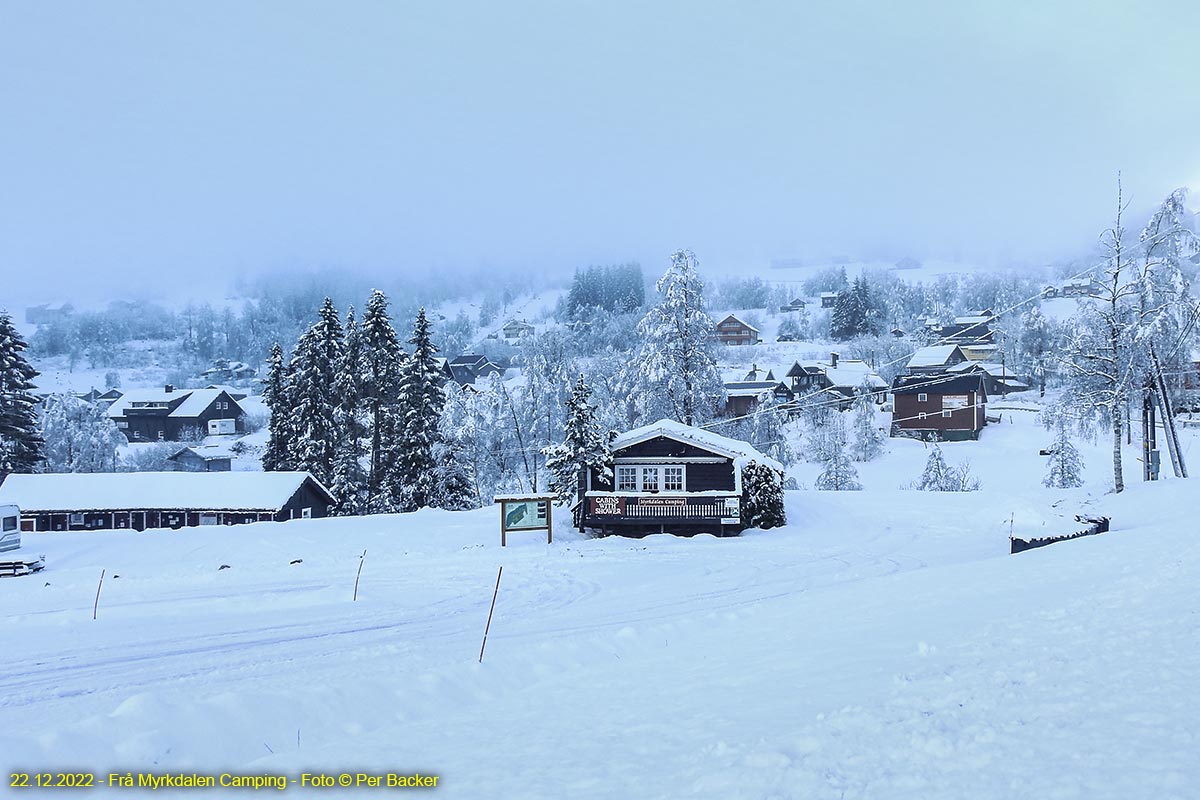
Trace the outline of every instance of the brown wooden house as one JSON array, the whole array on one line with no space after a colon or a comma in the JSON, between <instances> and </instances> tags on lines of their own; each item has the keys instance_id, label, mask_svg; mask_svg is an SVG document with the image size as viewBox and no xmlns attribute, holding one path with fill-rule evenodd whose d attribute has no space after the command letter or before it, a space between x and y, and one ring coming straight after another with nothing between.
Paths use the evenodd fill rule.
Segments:
<instances>
[{"instance_id":1,"label":"brown wooden house","mask_svg":"<svg viewBox=\"0 0 1200 800\"><path fill-rule=\"evenodd\" d=\"M715 331L715 337L718 342L729 345L736 345L757 344L760 340L760 334L759 330L731 314L716 324Z\"/></svg>"},{"instance_id":2,"label":"brown wooden house","mask_svg":"<svg viewBox=\"0 0 1200 800\"><path fill-rule=\"evenodd\" d=\"M982 375L976 373L951 376L898 376L891 389L894 400L892 436L904 435L947 440L977 439L981 430L986 424L986 409L987 395Z\"/></svg>"},{"instance_id":3,"label":"brown wooden house","mask_svg":"<svg viewBox=\"0 0 1200 800\"><path fill-rule=\"evenodd\" d=\"M665 419L619 435L612 443L613 482L605 483L597 472L589 470L582 473L574 518L579 529L636 536L653 533L730 535L741 532L742 468L751 461L769 465L782 474L782 466L744 442Z\"/></svg>"}]
</instances>

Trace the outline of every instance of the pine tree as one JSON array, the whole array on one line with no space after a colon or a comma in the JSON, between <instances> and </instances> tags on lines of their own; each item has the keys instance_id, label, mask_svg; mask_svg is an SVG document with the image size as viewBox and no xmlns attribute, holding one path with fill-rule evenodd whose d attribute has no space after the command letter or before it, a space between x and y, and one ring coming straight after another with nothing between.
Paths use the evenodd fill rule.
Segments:
<instances>
[{"instance_id":1,"label":"pine tree","mask_svg":"<svg viewBox=\"0 0 1200 800\"><path fill-rule=\"evenodd\" d=\"M292 384L290 392L293 405L292 426L296 436L296 461L298 469L309 472L322 483L331 483L340 440L337 412L340 404L335 392L335 384L342 359L343 333L336 309L329 298L325 298L319 313L319 320L300 337L292 362Z\"/></svg>"},{"instance_id":2,"label":"pine tree","mask_svg":"<svg viewBox=\"0 0 1200 800\"><path fill-rule=\"evenodd\" d=\"M388 300L383 292L375 289L368 302L361 325L362 366L362 401L369 420L370 443L367 494L367 513L387 513L397 510L399 501L392 491L397 482L394 476L395 464L387 456L397 431L397 409L400 381L400 367L406 358L388 314Z\"/></svg>"},{"instance_id":3,"label":"pine tree","mask_svg":"<svg viewBox=\"0 0 1200 800\"><path fill-rule=\"evenodd\" d=\"M852 457L855 461L864 462L873 460L884 452L886 436L878 424L872 388L868 381L864 380L858 388L858 393L853 405L853 428L854 436L851 448Z\"/></svg>"},{"instance_id":4,"label":"pine tree","mask_svg":"<svg viewBox=\"0 0 1200 800\"><path fill-rule=\"evenodd\" d=\"M117 471L119 449L127 441L102 407L66 394L53 394L44 399L41 420L44 441L45 471L52 473L89 473Z\"/></svg>"},{"instance_id":5,"label":"pine tree","mask_svg":"<svg viewBox=\"0 0 1200 800\"><path fill-rule=\"evenodd\" d=\"M939 446L934 444L921 476L912 488L924 491L949 491L951 486L955 485L955 480L952 469L946 462L943 454Z\"/></svg>"},{"instance_id":6,"label":"pine tree","mask_svg":"<svg viewBox=\"0 0 1200 800\"><path fill-rule=\"evenodd\" d=\"M1073 488L1082 486L1083 463L1078 451L1070 439L1068 427L1064 424L1057 427L1051 450L1052 450L1043 482L1045 486L1052 488Z\"/></svg>"},{"instance_id":7,"label":"pine tree","mask_svg":"<svg viewBox=\"0 0 1200 800\"><path fill-rule=\"evenodd\" d=\"M268 425L268 440L261 460L264 471L289 471L295 469L294 455L295 443L295 434L292 428L292 404L290 390L290 370L285 364L280 344L274 343L268 362L268 370L263 389L263 399L270 413Z\"/></svg>"},{"instance_id":8,"label":"pine tree","mask_svg":"<svg viewBox=\"0 0 1200 800\"><path fill-rule=\"evenodd\" d=\"M744 526L766 529L785 526L786 520L783 485L783 475L770 466L751 461L742 469L742 522Z\"/></svg>"},{"instance_id":9,"label":"pine tree","mask_svg":"<svg viewBox=\"0 0 1200 800\"><path fill-rule=\"evenodd\" d=\"M360 411L362 388L362 337L355 315L354 306L349 306L344 327L343 346L334 386L334 392L338 405L336 417L338 442L330 491L338 501L333 513L343 516L363 514L366 509L367 473L363 466L365 428L362 422Z\"/></svg>"},{"instance_id":10,"label":"pine tree","mask_svg":"<svg viewBox=\"0 0 1200 800\"><path fill-rule=\"evenodd\" d=\"M689 251L679 251L672 255L670 268L656 284L662 298L637 325L642 342L633 364L640 382L638 395L642 414L652 419L662 416L690 425L698 425L712 418L725 391L713 352L714 325L704 308L704 285L697 272L696 256Z\"/></svg>"},{"instance_id":11,"label":"pine tree","mask_svg":"<svg viewBox=\"0 0 1200 800\"><path fill-rule=\"evenodd\" d=\"M440 441L438 424L444 403L441 374L436 358L437 347L432 342L429 323L423 307L416 316L412 337L408 341L413 347L412 352L401 367L398 404L399 419L395 445L391 452L396 467L394 491L401 501L400 511L411 511L430 505L435 495L437 462L434 456L434 448Z\"/></svg>"},{"instance_id":12,"label":"pine tree","mask_svg":"<svg viewBox=\"0 0 1200 800\"><path fill-rule=\"evenodd\" d=\"M612 478L611 454L609 448L610 435L599 425L596 408L590 402L592 391L581 373L566 404L567 412L563 442L543 448L547 469L550 474L549 487L558 497L560 503L567 503L574 499L579 489L580 476L587 470L594 471L605 485L610 485Z\"/></svg>"},{"instance_id":13,"label":"pine tree","mask_svg":"<svg viewBox=\"0 0 1200 800\"><path fill-rule=\"evenodd\" d=\"M824 432L823 453L823 468L813 486L818 490L853 491L862 489L857 472L846 452L846 436L845 425L840 414L836 414Z\"/></svg>"},{"instance_id":14,"label":"pine tree","mask_svg":"<svg viewBox=\"0 0 1200 800\"><path fill-rule=\"evenodd\" d=\"M458 451L458 441L454 439L438 443L434 448L434 457L437 464L435 475L435 487L431 505L441 509L455 511L472 509L478 507L477 496L464 467L462 457Z\"/></svg>"},{"instance_id":15,"label":"pine tree","mask_svg":"<svg viewBox=\"0 0 1200 800\"><path fill-rule=\"evenodd\" d=\"M38 429L36 406L37 400L31 391L34 387L33 380L39 373L31 366L23 355L28 346L16 329L7 313L0 312L0 479L10 473L33 473L41 463L43 441Z\"/></svg>"}]
</instances>

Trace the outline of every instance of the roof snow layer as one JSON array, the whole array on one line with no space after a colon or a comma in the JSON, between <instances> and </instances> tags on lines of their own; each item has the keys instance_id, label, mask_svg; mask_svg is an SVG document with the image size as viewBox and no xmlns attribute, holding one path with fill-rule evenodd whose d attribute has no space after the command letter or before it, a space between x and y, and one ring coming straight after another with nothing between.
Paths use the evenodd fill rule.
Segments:
<instances>
[{"instance_id":1,"label":"roof snow layer","mask_svg":"<svg viewBox=\"0 0 1200 800\"><path fill-rule=\"evenodd\" d=\"M0 487L0 504L16 504L24 511L55 511L191 509L202 510L279 510L310 476L307 472L142 472L133 473L10 474Z\"/></svg>"},{"instance_id":2,"label":"roof snow layer","mask_svg":"<svg viewBox=\"0 0 1200 800\"><path fill-rule=\"evenodd\" d=\"M748 443L720 435L707 430L690 426L668 419L661 420L629 431L617 436L610 445L613 450L625 447L660 436L696 445L741 462L755 461L782 472L784 466L774 459L760 452Z\"/></svg>"}]
</instances>

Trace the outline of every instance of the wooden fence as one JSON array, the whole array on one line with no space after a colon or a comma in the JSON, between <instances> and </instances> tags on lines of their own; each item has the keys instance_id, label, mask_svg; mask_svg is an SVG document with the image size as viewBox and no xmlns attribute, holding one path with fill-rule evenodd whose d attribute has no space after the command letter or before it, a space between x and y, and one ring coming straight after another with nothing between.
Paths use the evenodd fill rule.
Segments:
<instances>
[{"instance_id":1,"label":"wooden fence","mask_svg":"<svg viewBox=\"0 0 1200 800\"><path fill-rule=\"evenodd\" d=\"M1055 543L1106 532L1110 531L1110 517L1098 516L1077 515L1074 519L1078 522L1083 523L1088 527L1073 533L1042 538L1025 539L1010 537L1010 554L1015 554Z\"/></svg>"}]
</instances>

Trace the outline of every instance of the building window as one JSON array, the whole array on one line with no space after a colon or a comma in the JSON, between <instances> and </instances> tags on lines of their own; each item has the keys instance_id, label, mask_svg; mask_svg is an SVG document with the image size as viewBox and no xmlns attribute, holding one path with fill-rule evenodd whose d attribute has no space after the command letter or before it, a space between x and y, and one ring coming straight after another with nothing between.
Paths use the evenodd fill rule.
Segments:
<instances>
[{"instance_id":1,"label":"building window","mask_svg":"<svg viewBox=\"0 0 1200 800\"><path fill-rule=\"evenodd\" d=\"M306 507L302 509L302 518L307 519L312 519L312 507Z\"/></svg>"},{"instance_id":2,"label":"building window","mask_svg":"<svg viewBox=\"0 0 1200 800\"><path fill-rule=\"evenodd\" d=\"M139 440L143 437L141 431L134 430L134 438L135 440Z\"/></svg>"},{"instance_id":3,"label":"building window","mask_svg":"<svg viewBox=\"0 0 1200 800\"><path fill-rule=\"evenodd\" d=\"M928 393L918 393L918 402L928 402Z\"/></svg>"},{"instance_id":4,"label":"building window","mask_svg":"<svg viewBox=\"0 0 1200 800\"><path fill-rule=\"evenodd\" d=\"M660 469L657 467L643 467L641 472L642 482L641 491L656 492L660 490Z\"/></svg>"},{"instance_id":5,"label":"building window","mask_svg":"<svg viewBox=\"0 0 1200 800\"><path fill-rule=\"evenodd\" d=\"M663 471L663 487L664 491L682 491L684 487L684 468L681 466L666 466Z\"/></svg>"},{"instance_id":6,"label":"building window","mask_svg":"<svg viewBox=\"0 0 1200 800\"><path fill-rule=\"evenodd\" d=\"M641 492L682 491L684 484L684 469L683 465L661 466L642 466L629 465L616 467L616 492Z\"/></svg>"},{"instance_id":7,"label":"building window","mask_svg":"<svg viewBox=\"0 0 1200 800\"><path fill-rule=\"evenodd\" d=\"M638 491L638 471L636 467L622 466L617 466L617 478L616 485L617 491Z\"/></svg>"},{"instance_id":8,"label":"building window","mask_svg":"<svg viewBox=\"0 0 1200 800\"><path fill-rule=\"evenodd\" d=\"M924 420L927 418L927 414L924 412L919 412L918 415L918 419L920 420Z\"/></svg>"},{"instance_id":9,"label":"building window","mask_svg":"<svg viewBox=\"0 0 1200 800\"><path fill-rule=\"evenodd\" d=\"M165 439L165 434L164 430L159 430L158 433L157 438L161 441Z\"/></svg>"},{"instance_id":10,"label":"building window","mask_svg":"<svg viewBox=\"0 0 1200 800\"><path fill-rule=\"evenodd\" d=\"M952 412L949 410L943 410L942 413L942 417L946 418L950 418Z\"/></svg>"}]
</instances>

